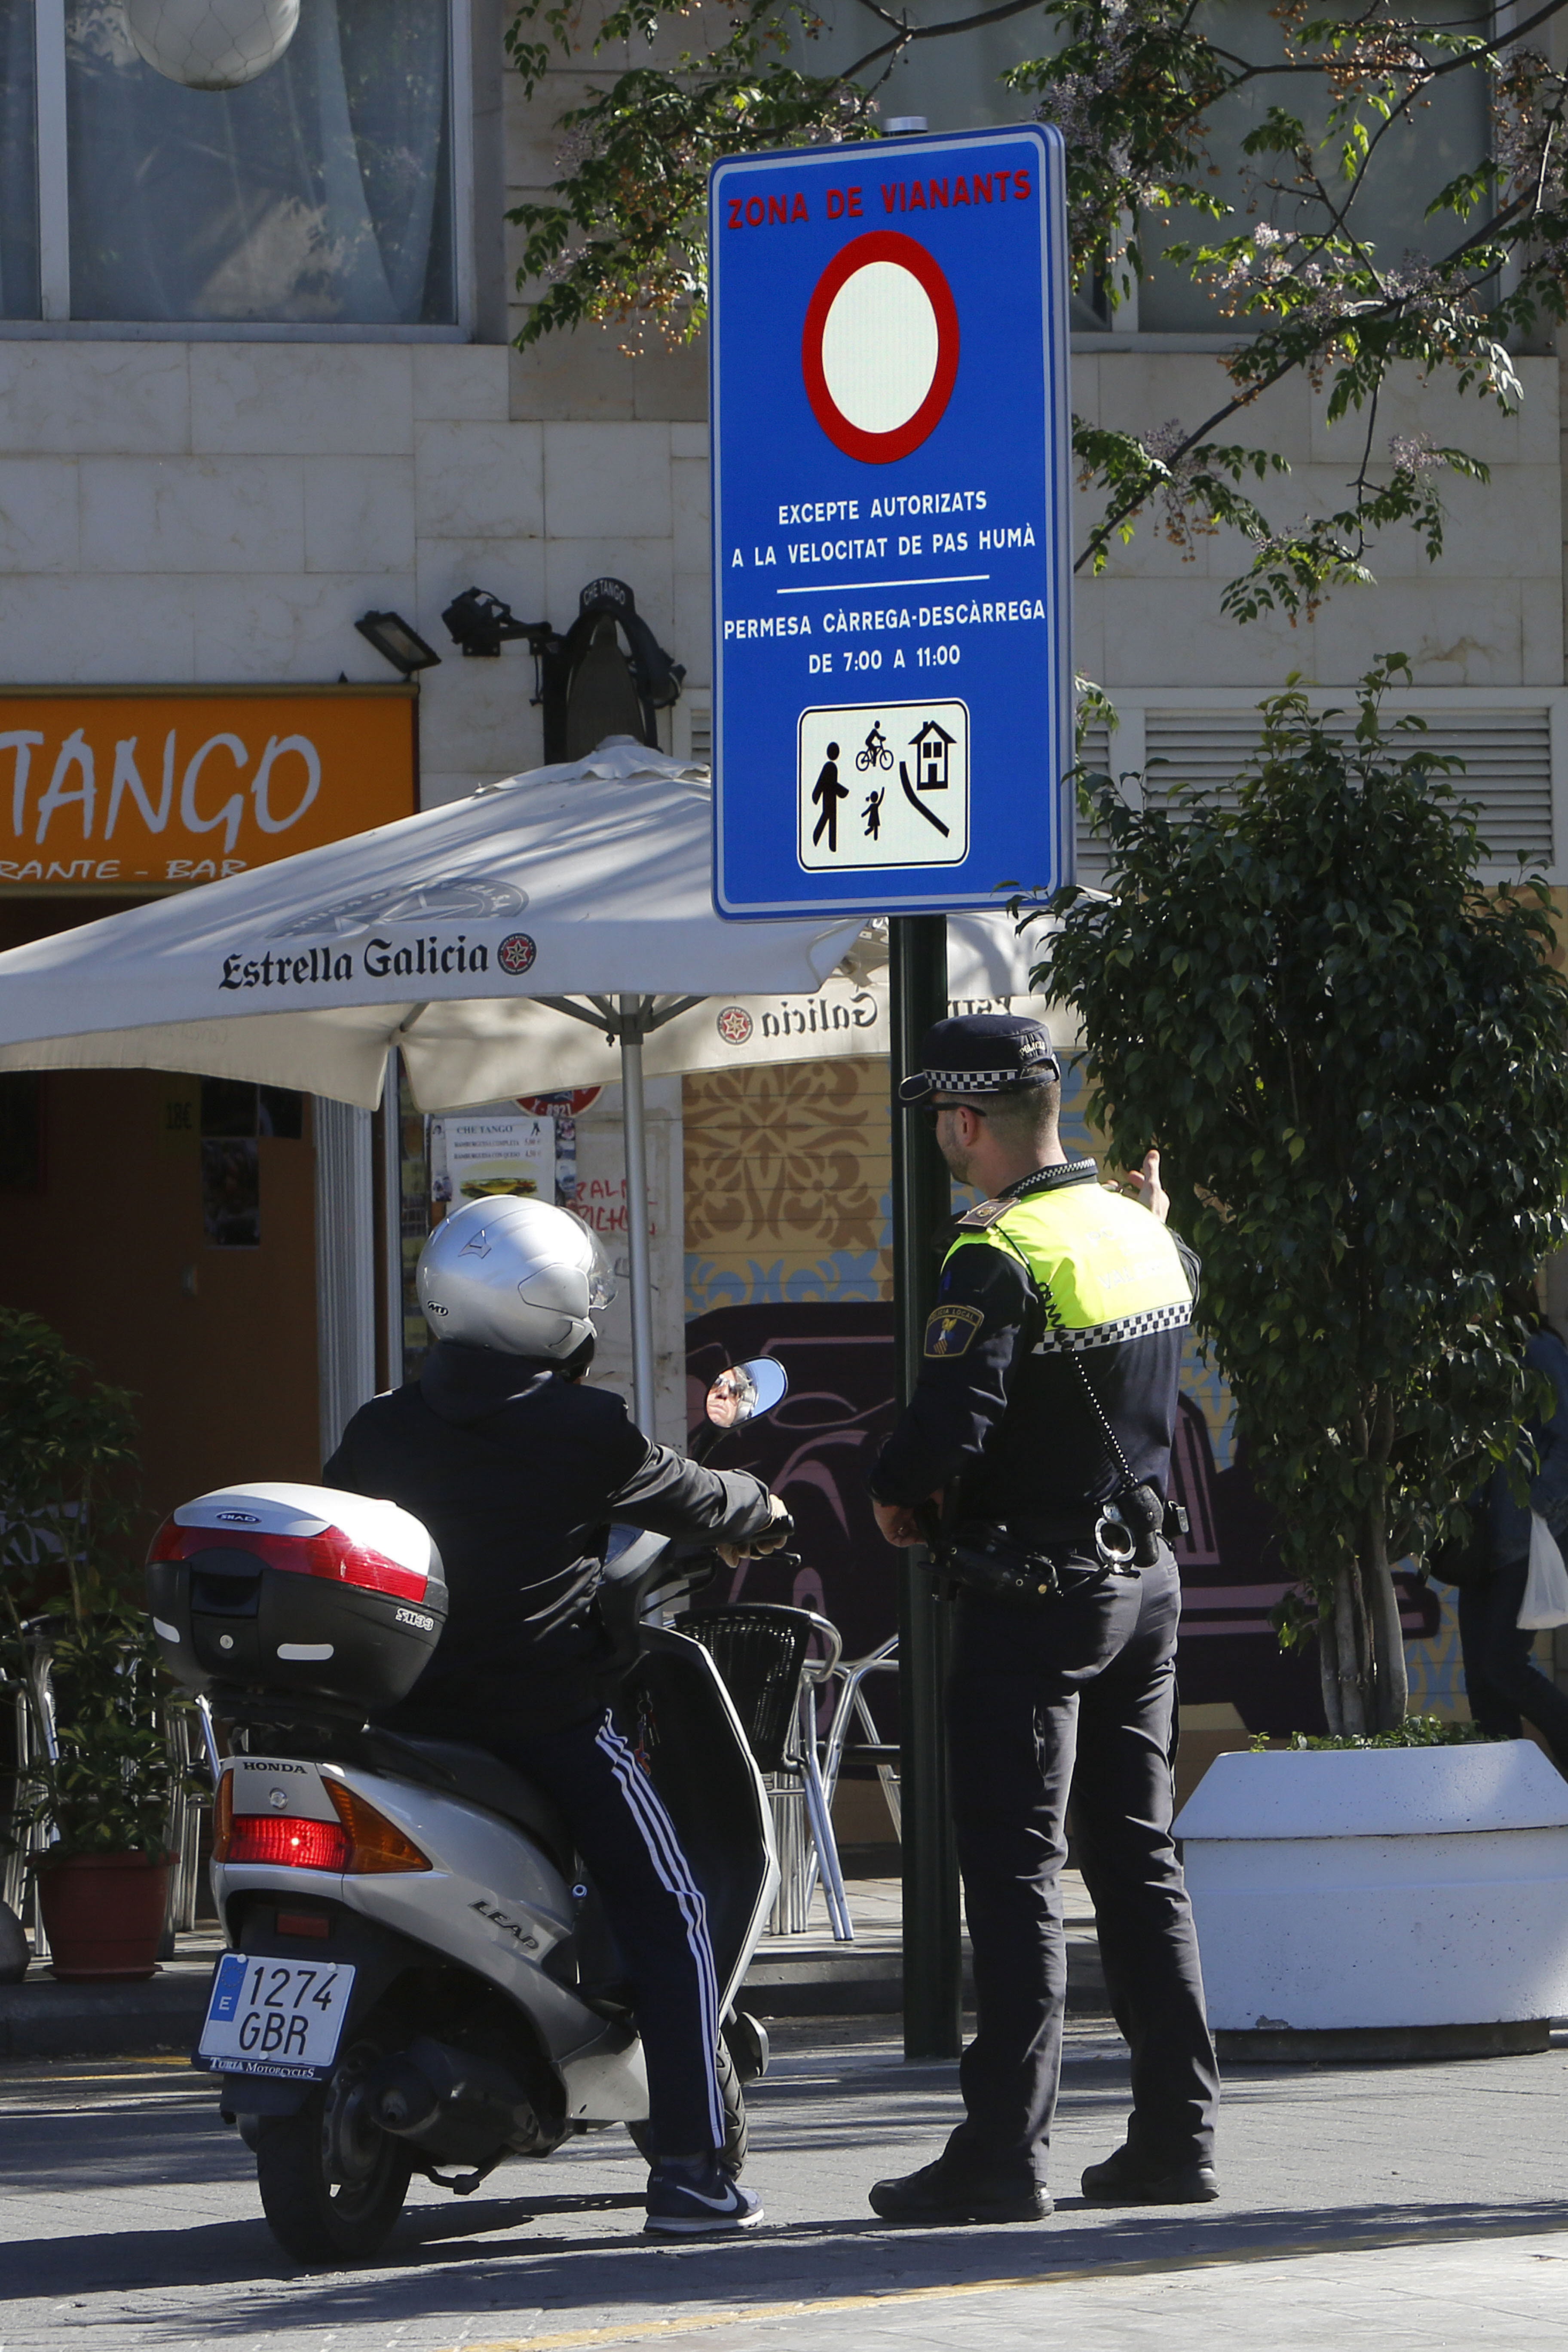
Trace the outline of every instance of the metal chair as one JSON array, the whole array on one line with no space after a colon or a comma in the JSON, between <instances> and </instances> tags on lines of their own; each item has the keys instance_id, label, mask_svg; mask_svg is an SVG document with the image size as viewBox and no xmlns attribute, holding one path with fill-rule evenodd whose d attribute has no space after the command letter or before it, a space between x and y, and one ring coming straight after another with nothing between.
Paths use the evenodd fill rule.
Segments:
<instances>
[{"instance_id":1,"label":"metal chair","mask_svg":"<svg viewBox=\"0 0 1568 2352\"><path fill-rule=\"evenodd\" d=\"M805 1933L812 1891L819 1872L835 1940L852 1941L854 1937L823 1776L816 1717L817 1690L837 1669L841 1639L831 1622L815 1612L778 1604L757 1603L687 1614L679 1628L707 1648L733 1703L772 1798L781 1872L780 1893L770 1925L773 1933ZM825 1654L813 1657L812 1646L819 1641Z\"/></svg>"},{"instance_id":2,"label":"metal chair","mask_svg":"<svg viewBox=\"0 0 1568 2352\"><path fill-rule=\"evenodd\" d=\"M47 1649L36 1640L28 1643L26 1679L0 1681L0 1705L9 1716L11 1727L12 1817L33 1804L42 1791L31 1769L40 1754L55 1754L53 1688ZM0 1896L23 1922L37 1958L47 1960L48 1949L30 1862L54 1841L48 1822L37 1817L18 1834L13 1832L0 1859Z\"/></svg>"},{"instance_id":3,"label":"metal chair","mask_svg":"<svg viewBox=\"0 0 1568 2352\"><path fill-rule=\"evenodd\" d=\"M200 1740L207 1770L216 1786L216 1766L210 1716L205 1700L197 1700L195 1712L179 1703L168 1708L165 1743L177 1777L169 1795L164 1845L174 1856L158 1956L161 1960L174 1956L176 1934L195 1928L199 1878L201 1819L207 1797L186 1784L197 1762L196 1740ZM39 1752L56 1756L56 1709L51 1655L45 1620L26 1624L26 1681L0 1682L0 1706L9 1700L14 1710L12 1745L15 1760L14 1804L19 1810L39 1793L27 1769ZM48 1950L29 1862L55 1841L49 1822L37 1818L0 1859L0 1895L21 1918L30 1899L33 1942L37 1958L47 1959Z\"/></svg>"},{"instance_id":4,"label":"metal chair","mask_svg":"<svg viewBox=\"0 0 1568 2352\"><path fill-rule=\"evenodd\" d=\"M166 1717L166 1739L170 1759L177 1776L170 1793L164 1844L174 1856L160 1958L174 1957L176 1934L194 1930L196 1920L202 1816L208 1799L206 1792L188 1785L192 1775L208 1760L197 1749L205 1744L195 1721L195 1710L180 1703L170 1706Z\"/></svg>"},{"instance_id":5,"label":"metal chair","mask_svg":"<svg viewBox=\"0 0 1568 2352\"><path fill-rule=\"evenodd\" d=\"M862 1687L867 1677L874 1674L898 1672L898 1638L895 1633L862 1659L838 1662L832 1670L839 1686L826 1746L822 1776L827 1799L831 1805L845 1761L875 1768L896 1835L901 1842L901 1812L899 1745L883 1741ZM848 1736L857 1718L867 1737L851 1744Z\"/></svg>"}]
</instances>

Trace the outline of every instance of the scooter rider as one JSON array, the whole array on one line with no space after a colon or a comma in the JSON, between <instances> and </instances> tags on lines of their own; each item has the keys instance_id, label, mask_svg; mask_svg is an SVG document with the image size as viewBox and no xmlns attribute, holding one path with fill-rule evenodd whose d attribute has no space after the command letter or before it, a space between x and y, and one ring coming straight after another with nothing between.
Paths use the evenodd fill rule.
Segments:
<instances>
[{"instance_id":1,"label":"scooter rider","mask_svg":"<svg viewBox=\"0 0 1568 2352\"><path fill-rule=\"evenodd\" d=\"M610 1521L740 1551L776 1549L790 1531L784 1507L752 1475L707 1470L643 1436L615 1393L579 1385L595 1345L592 1312L614 1297L602 1252L591 1230L564 1210L506 1196L462 1207L434 1231L417 1266L418 1297L436 1339L416 1381L372 1401L354 1416L322 1475L333 1486L391 1499L423 1521L439 1547L449 1588L449 1620L431 1664L395 1717L395 1727L479 1743L524 1773L559 1804L596 1885L633 1983L649 2081L650 2135L658 2153L647 2190L647 2229L679 2233L745 2227L762 2218L759 2201L720 2166L725 2123L717 2077L718 1993L703 1899L667 1813L612 1714L619 1670L595 1603Z\"/></svg>"}]
</instances>

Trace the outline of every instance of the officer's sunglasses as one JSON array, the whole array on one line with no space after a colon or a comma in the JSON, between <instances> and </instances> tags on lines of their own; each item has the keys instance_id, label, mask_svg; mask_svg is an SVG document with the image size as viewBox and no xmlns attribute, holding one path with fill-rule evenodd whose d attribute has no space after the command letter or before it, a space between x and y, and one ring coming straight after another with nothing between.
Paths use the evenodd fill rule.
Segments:
<instances>
[{"instance_id":1,"label":"officer's sunglasses","mask_svg":"<svg viewBox=\"0 0 1568 2352\"><path fill-rule=\"evenodd\" d=\"M971 1110L977 1118L985 1118L988 1115L987 1111L979 1106L970 1102L940 1103L924 1105L924 1115L931 1129L934 1133L942 1111L961 1108Z\"/></svg>"}]
</instances>

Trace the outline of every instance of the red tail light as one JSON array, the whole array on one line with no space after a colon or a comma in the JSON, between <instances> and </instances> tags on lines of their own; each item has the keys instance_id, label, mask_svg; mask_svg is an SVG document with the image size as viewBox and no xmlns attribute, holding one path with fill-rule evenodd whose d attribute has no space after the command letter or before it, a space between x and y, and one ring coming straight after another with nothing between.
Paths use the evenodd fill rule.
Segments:
<instances>
[{"instance_id":1,"label":"red tail light","mask_svg":"<svg viewBox=\"0 0 1568 2352\"><path fill-rule=\"evenodd\" d=\"M340 1819L332 1823L288 1814L237 1814L233 1808L233 1775L226 1772L218 1785L214 1821L214 1860L219 1864L293 1867L353 1874L376 1874L430 1870L428 1858L368 1801L335 1782L326 1782L326 1792Z\"/></svg>"},{"instance_id":2,"label":"red tail light","mask_svg":"<svg viewBox=\"0 0 1568 2352\"><path fill-rule=\"evenodd\" d=\"M172 1517L161 1526L149 1553L149 1561L181 1560L201 1552L226 1549L243 1553L274 1569L344 1583L412 1601L425 1600L428 1577L364 1545L356 1544L336 1527L312 1536L284 1536L256 1529L212 1528L181 1526Z\"/></svg>"},{"instance_id":3,"label":"red tail light","mask_svg":"<svg viewBox=\"0 0 1568 2352\"><path fill-rule=\"evenodd\" d=\"M245 1864L288 1866L340 1873L349 1868L353 1844L343 1825L277 1815L235 1815L224 1860L232 1864Z\"/></svg>"}]
</instances>

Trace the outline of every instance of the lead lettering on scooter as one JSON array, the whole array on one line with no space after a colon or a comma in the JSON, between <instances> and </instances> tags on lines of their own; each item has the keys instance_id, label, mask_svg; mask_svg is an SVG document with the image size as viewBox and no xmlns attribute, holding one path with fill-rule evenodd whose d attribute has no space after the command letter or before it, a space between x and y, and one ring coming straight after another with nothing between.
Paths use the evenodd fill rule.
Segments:
<instances>
[{"instance_id":1,"label":"lead lettering on scooter","mask_svg":"<svg viewBox=\"0 0 1568 2352\"><path fill-rule=\"evenodd\" d=\"M503 1913L482 1900L476 1900L469 1906L487 1920L510 1935L522 1949L538 1949L538 1938L521 1925L510 1918Z\"/></svg>"}]
</instances>

